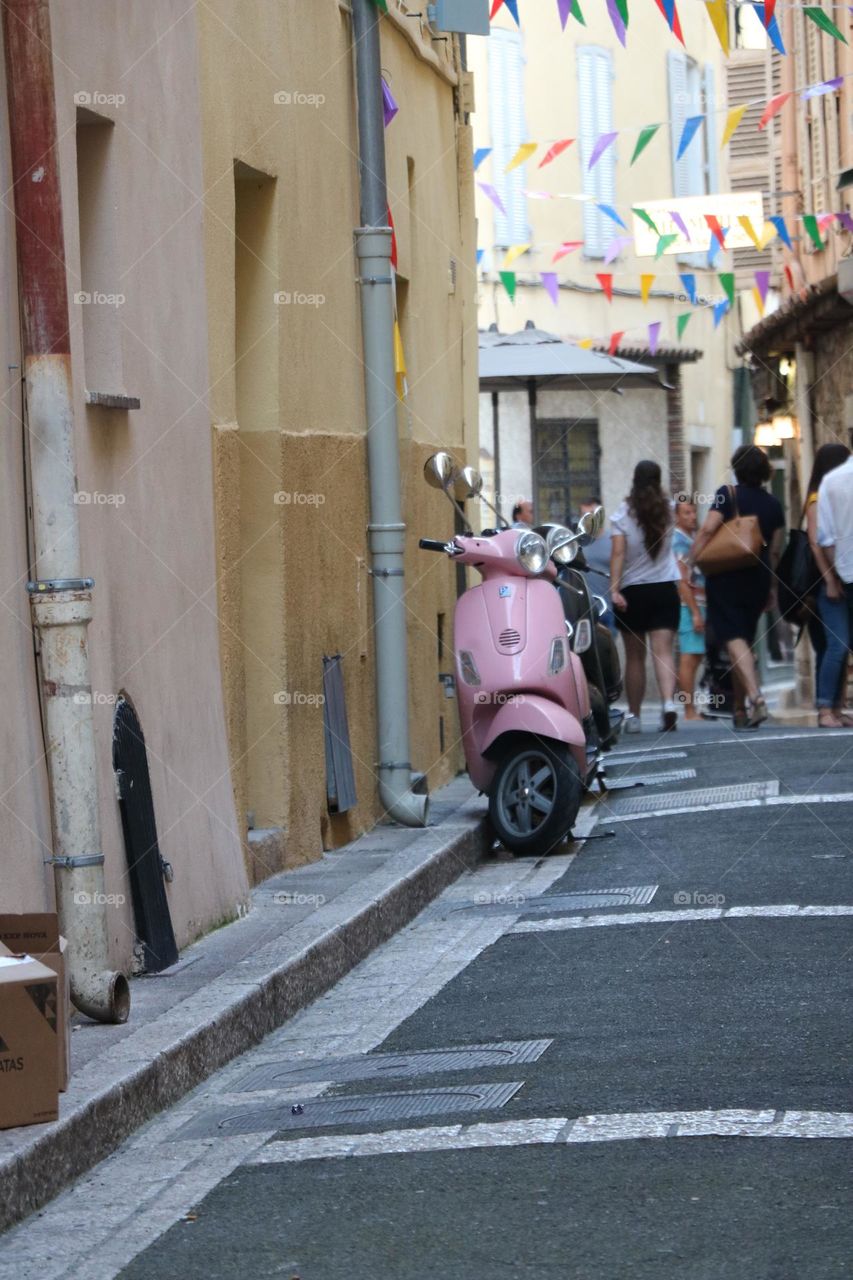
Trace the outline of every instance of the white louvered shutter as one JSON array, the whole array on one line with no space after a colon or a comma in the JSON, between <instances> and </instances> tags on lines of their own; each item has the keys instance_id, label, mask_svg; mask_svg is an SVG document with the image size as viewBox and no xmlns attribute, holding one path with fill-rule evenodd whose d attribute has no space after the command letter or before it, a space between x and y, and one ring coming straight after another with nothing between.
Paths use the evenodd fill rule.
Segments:
<instances>
[{"instance_id":1,"label":"white louvered shutter","mask_svg":"<svg viewBox=\"0 0 853 1280\"><path fill-rule=\"evenodd\" d=\"M526 187L526 165L520 165L508 174L504 170L526 140L524 62L521 33L500 28L494 28L488 42L489 54L489 107L492 144L492 166L493 184L498 192L506 211L505 216L495 207L495 244L500 247L526 243L530 240L524 191Z\"/></svg>"},{"instance_id":2,"label":"white louvered shutter","mask_svg":"<svg viewBox=\"0 0 853 1280\"><path fill-rule=\"evenodd\" d=\"M615 224L596 207L596 203L616 204L616 142L607 150L590 171L589 162L595 145L601 135L613 131L613 84L612 57L609 50L599 46L583 45L576 48L580 158L584 194L592 198L583 207L584 255L589 258L604 258L607 247L616 230Z\"/></svg>"}]
</instances>

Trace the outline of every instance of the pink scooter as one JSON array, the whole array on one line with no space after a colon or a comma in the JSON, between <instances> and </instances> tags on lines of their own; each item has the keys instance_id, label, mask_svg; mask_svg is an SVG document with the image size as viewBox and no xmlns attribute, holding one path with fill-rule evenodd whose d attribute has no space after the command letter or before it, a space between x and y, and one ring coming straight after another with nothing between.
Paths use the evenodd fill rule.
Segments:
<instances>
[{"instance_id":1,"label":"pink scooter","mask_svg":"<svg viewBox=\"0 0 853 1280\"><path fill-rule=\"evenodd\" d=\"M483 581L467 589L457 600L454 624L457 698L468 772L475 787L489 795L489 816L499 840L516 854L541 855L551 852L572 830L585 788L595 776L598 755L592 743L592 718L587 684L581 661L571 650L569 629L559 594L552 586L556 571L550 557L557 556L565 564L575 556L580 537L554 525L545 539L537 533L508 529L478 536L458 533L450 542L421 539L421 549L445 552L453 561L479 569ZM428 460L424 473L429 484L461 499L479 494L483 481L473 469L458 470L449 454L439 453Z\"/></svg>"}]
</instances>

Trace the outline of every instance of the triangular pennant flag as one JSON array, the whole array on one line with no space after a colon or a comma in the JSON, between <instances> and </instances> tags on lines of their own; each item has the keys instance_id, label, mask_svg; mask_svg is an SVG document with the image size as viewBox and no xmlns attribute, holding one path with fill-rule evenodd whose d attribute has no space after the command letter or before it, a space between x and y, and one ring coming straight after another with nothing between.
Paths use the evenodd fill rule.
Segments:
<instances>
[{"instance_id":1,"label":"triangular pennant flag","mask_svg":"<svg viewBox=\"0 0 853 1280\"><path fill-rule=\"evenodd\" d=\"M794 278L792 269L790 265L786 264L784 267L784 271L789 288L793 293L794 289Z\"/></svg>"},{"instance_id":2,"label":"triangular pennant flag","mask_svg":"<svg viewBox=\"0 0 853 1280\"><path fill-rule=\"evenodd\" d=\"M593 344L593 339L586 339L578 340L576 344L580 349L588 350L592 348Z\"/></svg>"},{"instance_id":3,"label":"triangular pennant flag","mask_svg":"<svg viewBox=\"0 0 853 1280\"><path fill-rule=\"evenodd\" d=\"M820 230L815 215L803 215L802 219L804 227L818 250L822 250L825 246L821 237Z\"/></svg>"},{"instance_id":4,"label":"triangular pennant flag","mask_svg":"<svg viewBox=\"0 0 853 1280\"><path fill-rule=\"evenodd\" d=\"M727 295L730 306L734 306L735 294L735 277L734 273L726 272L728 273L719 273L718 278Z\"/></svg>"},{"instance_id":5,"label":"triangular pennant flag","mask_svg":"<svg viewBox=\"0 0 853 1280\"><path fill-rule=\"evenodd\" d=\"M656 224L649 213L645 210L639 207L633 207L632 212L644 222L652 230L655 235L660 235Z\"/></svg>"},{"instance_id":6,"label":"triangular pennant flag","mask_svg":"<svg viewBox=\"0 0 853 1280\"><path fill-rule=\"evenodd\" d=\"M770 99L758 124L758 130L764 130L769 122L792 96L792 91L786 91Z\"/></svg>"},{"instance_id":7,"label":"triangular pennant flag","mask_svg":"<svg viewBox=\"0 0 853 1280\"><path fill-rule=\"evenodd\" d=\"M825 231L828 226L832 224L834 217L834 215L830 213L825 213L817 216L818 225L821 231Z\"/></svg>"},{"instance_id":8,"label":"triangular pennant flag","mask_svg":"<svg viewBox=\"0 0 853 1280\"><path fill-rule=\"evenodd\" d=\"M395 226L390 207L391 206L387 206L387 211L388 225L391 231L390 259L392 268L396 271L398 268L398 246Z\"/></svg>"},{"instance_id":9,"label":"triangular pennant flag","mask_svg":"<svg viewBox=\"0 0 853 1280\"><path fill-rule=\"evenodd\" d=\"M621 340L624 335L624 331L612 332L610 339L608 350L609 356L615 356L618 350Z\"/></svg>"},{"instance_id":10,"label":"triangular pennant flag","mask_svg":"<svg viewBox=\"0 0 853 1280\"><path fill-rule=\"evenodd\" d=\"M765 221L762 228L762 231L759 237L759 249L763 252L776 237L777 233L775 226L770 221Z\"/></svg>"},{"instance_id":11,"label":"triangular pennant flag","mask_svg":"<svg viewBox=\"0 0 853 1280\"><path fill-rule=\"evenodd\" d=\"M802 100L807 100L828 94L837 90L843 86L844 79L843 75L836 78L807 87L800 95Z\"/></svg>"},{"instance_id":12,"label":"triangular pennant flag","mask_svg":"<svg viewBox=\"0 0 853 1280\"><path fill-rule=\"evenodd\" d=\"M499 274L502 283L510 299L514 302L516 291L516 273L512 271L505 271L501 270Z\"/></svg>"},{"instance_id":13,"label":"triangular pennant flag","mask_svg":"<svg viewBox=\"0 0 853 1280\"><path fill-rule=\"evenodd\" d=\"M766 0L764 7L763 20L765 28L767 28L773 20L776 4L776 0Z\"/></svg>"},{"instance_id":14,"label":"triangular pennant flag","mask_svg":"<svg viewBox=\"0 0 853 1280\"><path fill-rule=\"evenodd\" d=\"M679 41L684 45L684 39L679 16L675 4L675 0L656 0L657 6L669 25L670 29Z\"/></svg>"},{"instance_id":15,"label":"triangular pennant flag","mask_svg":"<svg viewBox=\"0 0 853 1280\"><path fill-rule=\"evenodd\" d=\"M406 378L407 372L401 332L399 324L395 318L394 323L394 345L395 369L398 397L403 398L407 392Z\"/></svg>"},{"instance_id":16,"label":"triangular pennant flag","mask_svg":"<svg viewBox=\"0 0 853 1280\"><path fill-rule=\"evenodd\" d=\"M538 143L534 142L528 142L522 144L518 149L513 157L507 165L504 172L508 173L525 162L537 149Z\"/></svg>"},{"instance_id":17,"label":"triangular pennant flag","mask_svg":"<svg viewBox=\"0 0 853 1280\"><path fill-rule=\"evenodd\" d=\"M670 216L674 224L689 243L691 240L689 230L681 214L676 210L670 210Z\"/></svg>"},{"instance_id":18,"label":"triangular pennant flag","mask_svg":"<svg viewBox=\"0 0 853 1280\"><path fill-rule=\"evenodd\" d=\"M725 56L728 57L730 52L727 4L727 0L705 0L706 10Z\"/></svg>"},{"instance_id":19,"label":"triangular pennant flag","mask_svg":"<svg viewBox=\"0 0 853 1280\"><path fill-rule=\"evenodd\" d=\"M606 273L596 273L596 278L601 285L603 291L609 302L612 302L612 298L613 278L612 274Z\"/></svg>"},{"instance_id":20,"label":"triangular pennant flag","mask_svg":"<svg viewBox=\"0 0 853 1280\"><path fill-rule=\"evenodd\" d=\"M751 291L754 302L760 316L763 316L765 312L765 305L763 300L757 287L754 286Z\"/></svg>"},{"instance_id":21,"label":"triangular pennant flag","mask_svg":"<svg viewBox=\"0 0 853 1280\"><path fill-rule=\"evenodd\" d=\"M629 23L629 19L628 0L615 0L615 3L621 18L625 26L627 27Z\"/></svg>"},{"instance_id":22,"label":"triangular pennant flag","mask_svg":"<svg viewBox=\"0 0 853 1280\"><path fill-rule=\"evenodd\" d=\"M610 205L602 203L598 203L597 208L621 227L626 230L628 229L626 224L616 210Z\"/></svg>"},{"instance_id":23,"label":"triangular pennant flag","mask_svg":"<svg viewBox=\"0 0 853 1280\"><path fill-rule=\"evenodd\" d=\"M390 125L399 110L399 106L394 98L389 86L383 77L381 82L382 86L383 110L384 123L386 128Z\"/></svg>"},{"instance_id":24,"label":"triangular pennant flag","mask_svg":"<svg viewBox=\"0 0 853 1280\"><path fill-rule=\"evenodd\" d=\"M761 298L762 304L766 303L767 294L769 289L770 277L771 274L769 270L759 270L754 273L755 283Z\"/></svg>"},{"instance_id":25,"label":"triangular pennant flag","mask_svg":"<svg viewBox=\"0 0 853 1280\"><path fill-rule=\"evenodd\" d=\"M714 215L704 215L707 224L714 237L717 241L720 248L725 249L725 230L721 228L718 218Z\"/></svg>"},{"instance_id":26,"label":"triangular pennant flag","mask_svg":"<svg viewBox=\"0 0 853 1280\"><path fill-rule=\"evenodd\" d=\"M696 289L696 276L692 273L681 273L679 277L683 285L688 298L691 303L695 305L697 300Z\"/></svg>"},{"instance_id":27,"label":"triangular pennant flag","mask_svg":"<svg viewBox=\"0 0 853 1280\"><path fill-rule=\"evenodd\" d=\"M768 219L774 225L779 236L785 246L789 249L793 248L791 240L783 217L775 214Z\"/></svg>"},{"instance_id":28,"label":"triangular pennant flag","mask_svg":"<svg viewBox=\"0 0 853 1280\"><path fill-rule=\"evenodd\" d=\"M476 250L476 265L478 266L481 264L485 251L484 249L480 248Z\"/></svg>"},{"instance_id":29,"label":"triangular pennant flag","mask_svg":"<svg viewBox=\"0 0 853 1280\"><path fill-rule=\"evenodd\" d=\"M502 266L502 271L509 271L514 263L522 256L529 251L531 247L530 243L519 245L514 245L508 248L503 261Z\"/></svg>"},{"instance_id":30,"label":"triangular pennant flag","mask_svg":"<svg viewBox=\"0 0 853 1280\"><path fill-rule=\"evenodd\" d=\"M590 171L597 163L606 150L611 146L618 136L618 132L608 132L599 136L594 145L587 167Z\"/></svg>"},{"instance_id":31,"label":"triangular pennant flag","mask_svg":"<svg viewBox=\"0 0 853 1280\"><path fill-rule=\"evenodd\" d=\"M712 268L715 266L717 259L722 250L721 244L716 235L711 234L708 250L708 265ZM727 233L729 228L722 228L722 234L724 238Z\"/></svg>"},{"instance_id":32,"label":"triangular pennant flag","mask_svg":"<svg viewBox=\"0 0 853 1280\"><path fill-rule=\"evenodd\" d=\"M654 137L661 126L660 124L652 124L642 128L638 137L630 163L632 166Z\"/></svg>"},{"instance_id":33,"label":"triangular pennant flag","mask_svg":"<svg viewBox=\"0 0 853 1280\"><path fill-rule=\"evenodd\" d=\"M737 218L739 223L757 249L761 249L761 244L753 226L751 219L745 215L741 215Z\"/></svg>"},{"instance_id":34,"label":"triangular pennant flag","mask_svg":"<svg viewBox=\"0 0 853 1280\"><path fill-rule=\"evenodd\" d=\"M684 124L678 148L676 159L680 160L690 144L699 128L705 119L704 115L695 115L687 118Z\"/></svg>"},{"instance_id":35,"label":"triangular pennant flag","mask_svg":"<svg viewBox=\"0 0 853 1280\"><path fill-rule=\"evenodd\" d=\"M541 168L550 163L566 150L575 140L571 138L567 138L554 143L548 150L538 167Z\"/></svg>"},{"instance_id":36,"label":"triangular pennant flag","mask_svg":"<svg viewBox=\"0 0 853 1280\"><path fill-rule=\"evenodd\" d=\"M653 273L645 273L640 275L641 289L641 298L643 303L647 305L652 285L656 277Z\"/></svg>"},{"instance_id":37,"label":"triangular pennant flag","mask_svg":"<svg viewBox=\"0 0 853 1280\"><path fill-rule=\"evenodd\" d=\"M482 162L492 153L492 147L483 147L476 149L474 153L473 164L474 171L476 171Z\"/></svg>"},{"instance_id":38,"label":"triangular pennant flag","mask_svg":"<svg viewBox=\"0 0 853 1280\"><path fill-rule=\"evenodd\" d=\"M661 327L661 322L654 322L648 325L648 346L650 355L654 356L658 349Z\"/></svg>"},{"instance_id":39,"label":"triangular pennant flag","mask_svg":"<svg viewBox=\"0 0 853 1280\"><path fill-rule=\"evenodd\" d=\"M837 213L836 217L844 230L853 233L853 216L847 211Z\"/></svg>"},{"instance_id":40,"label":"triangular pennant flag","mask_svg":"<svg viewBox=\"0 0 853 1280\"><path fill-rule=\"evenodd\" d=\"M803 11L819 28L833 37L833 38L846 44L848 43L846 38L824 10L818 6L806 6Z\"/></svg>"},{"instance_id":41,"label":"triangular pennant flag","mask_svg":"<svg viewBox=\"0 0 853 1280\"><path fill-rule=\"evenodd\" d=\"M553 304L557 307L559 299L559 286L557 273L553 272L544 272L540 274L541 281Z\"/></svg>"},{"instance_id":42,"label":"triangular pennant flag","mask_svg":"<svg viewBox=\"0 0 853 1280\"><path fill-rule=\"evenodd\" d=\"M729 110L727 116L721 143L721 149L723 149L731 139L734 133L740 124L746 111L748 104L745 103L734 107Z\"/></svg>"},{"instance_id":43,"label":"triangular pennant flag","mask_svg":"<svg viewBox=\"0 0 853 1280\"><path fill-rule=\"evenodd\" d=\"M606 0L606 6L616 35L623 47L626 47L626 21L622 13L622 7L617 0ZM624 6L627 11L627 6Z\"/></svg>"},{"instance_id":44,"label":"triangular pennant flag","mask_svg":"<svg viewBox=\"0 0 853 1280\"><path fill-rule=\"evenodd\" d=\"M775 48L783 56L787 55L778 24L773 11L775 4L775 0L767 5L760 3L754 3L753 8L764 26Z\"/></svg>"},{"instance_id":45,"label":"triangular pennant flag","mask_svg":"<svg viewBox=\"0 0 853 1280\"><path fill-rule=\"evenodd\" d=\"M633 244L632 237L615 236L610 242L606 251L604 260L606 265L615 260L624 250Z\"/></svg>"},{"instance_id":46,"label":"triangular pennant flag","mask_svg":"<svg viewBox=\"0 0 853 1280\"><path fill-rule=\"evenodd\" d=\"M579 0L557 0L559 13L562 29L565 30L569 16L573 17L582 25L586 25L582 12L580 8Z\"/></svg>"},{"instance_id":47,"label":"triangular pennant flag","mask_svg":"<svg viewBox=\"0 0 853 1280\"><path fill-rule=\"evenodd\" d=\"M381 12L386 13L388 12L387 7L387 0L372 0L373 3Z\"/></svg>"},{"instance_id":48,"label":"triangular pennant flag","mask_svg":"<svg viewBox=\"0 0 853 1280\"><path fill-rule=\"evenodd\" d=\"M518 27L520 27L520 23L518 9L518 0L504 0L506 7L510 12Z\"/></svg>"},{"instance_id":49,"label":"triangular pennant flag","mask_svg":"<svg viewBox=\"0 0 853 1280\"><path fill-rule=\"evenodd\" d=\"M723 300L713 305L713 328L717 328L725 314L729 311L731 304L728 300Z\"/></svg>"},{"instance_id":50,"label":"triangular pennant flag","mask_svg":"<svg viewBox=\"0 0 853 1280\"><path fill-rule=\"evenodd\" d=\"M481 182L477 184L484 193L494 205L498 208L500 212L506 216L506 211L500 196L495 187L489 184Z\"/></svg>"},{"instance_id":51,"label":"triangular pennant flag","mask_svg":"<svg viewBox=\"0 0 853 1280\"><path fill-rule=\"evenodd\" d=\"M503 0L493 0L492 7L490 13L490 20L494 19L494 18L501 7L503 3Z\"/></svg>"},{"instance_id":52,"label":"triangular pennant flag","mask_svg":"<svg viewBox=\"0 0 853 1280\"><path fill-rule=\"evenodd\" d=\"M673 233L671 234L663 235L659 237L655 253L655 259L660 258L672 244L676 242L678 238L677 234Z\"/></svg>"},{"instance_id":53,"label":"triangular pennant flag","mask_svg":"<svg viewBox=\"0 0 853 1280\"><path fill-rule=\"evenodd\" d=\"M553 256L552 261L554 264L569 254L583 247L583 241L565 241L560 246Z\"/></svg>"},{"instance_id":54,"label":"triangular pennant flag","mask_svg":"<svg viewBox=\"0 0 853 1280\"><path fill-rule=\"evenodd\" d=\"M680 341L691 318L692 313L689 312L678 315L676 321L677 337Z\"/></svg>"}]
</instances>

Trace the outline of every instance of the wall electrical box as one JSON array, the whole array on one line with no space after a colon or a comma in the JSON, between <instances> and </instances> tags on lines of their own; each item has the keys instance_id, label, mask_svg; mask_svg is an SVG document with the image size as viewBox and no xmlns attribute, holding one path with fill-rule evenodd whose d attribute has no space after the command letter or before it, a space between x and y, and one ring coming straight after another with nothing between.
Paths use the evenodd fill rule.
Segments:
<instances>
[{"instance_id":1,"label":"wall electrical box","mask_svg":"<svg viewBox=\"0 0 853 1280\"><path fill-rule=\"evenodd\" d=\"M437 30L467 34L488 36L490 31L489 12L489 0L438 0L428 6L429 21Z\"/></svg>"}]
</instances>

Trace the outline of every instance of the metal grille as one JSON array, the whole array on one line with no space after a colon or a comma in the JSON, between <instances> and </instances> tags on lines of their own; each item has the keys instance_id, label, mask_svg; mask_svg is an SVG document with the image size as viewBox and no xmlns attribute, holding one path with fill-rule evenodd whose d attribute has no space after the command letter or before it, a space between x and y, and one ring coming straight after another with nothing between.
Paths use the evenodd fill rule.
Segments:
<instances>
[{"instance_id":1,"label":"metal grille","mask_svg":"<svg viewBox=\"0 0 853 1280\"><path fill-rule=\"evenodd\" d=\"M687 751L662 752L639 753L635 754L628 753L622 754L614 753L605 755L605 767L626 767L641 764L657 764L658 762L677 759L687 759Z\"/></svg>"},{"instance_id":2,"label":"metal grille","mask_svg":"<svg viewBox=\"0 0 853 1280\"><path fill-rule=\"evenodd\" d=\"M457 1071L494 1066L510 1066L537 1061L553 1041L545 1040L510 1042L393 1054L363 1055L298 1063L292 1061L264 1063L241 1079L234 1087L235 1092L266 1090L288 1087L296 1083L314 1081L341 1083L358 1080L393 1078L410 1078L432 1073Z\"/></svg>"},{"instance_id":3,"label":"metal grille","mask_svg":"<svg viewBox=\"0 0 853 1280\"><path fill-rule=\"evenodd\" d=\"M614 780L614 784L618 786L622 784L647 786L669 784L694 778L698 775L695 769L672 770L667 772L644 774L629 773L620 776L618 780Z\"/></svg>"},{"instance_id":4,"label":"metal grille","mask_svg":"<svg viewBox=\"0 0 853 1280\"><path fill-rule=\"evenodd\" d=\"M516 895L508 894L504 899L493 902L468 904L462 909L476 913L528 915L535 913L553 913L559 911L571 911L604 906L625 906L644 905L652 901L658 888L657 884L637 886L591 889L571 893L542 895L525 900L521 893Z\"/></svg>"},{"instance_id":5,"label":"metal grille","mask_svg":"<svg viewBox=\"0 0 853 1280\"><path fill-rule=\"evenodd\" d=\"M497 1084L482 1084L387 1094L359 1095L337 1098L307 1098L301 1105L302 1113L293 1115L291 1102L214 1111L197 1116L172 1134L172 1141L212 1136L229 1137L237 1134L284 1131L347 1125L368 1125L417 1117L479 1111L502 1107L521 1089L523 1081Z\"/></svg>"},{"instance_id":6,"label":"metal grille","mask_svg":"<svg viewBox=\"0 0 853 1280\"><path fill-rule=\"evenodd\" d=\"M684 808L701 809L718 803L733 803L766 798L779 795L779 782L774 780L715 787L682 792L676 792L612 801L608 807L611 814L618 816Z\"/></svg>"},{"instance_id":7,"label":"metal grille","mask_svg":"<svg viewBox=\"0 0 853 1280\"><path fill-rule=\"evenodd\" d=\"M519 632L513 629L506 629L499 634L499 646L508 648L518 646L522 640Z\"/></svg>"}]
</instances>

